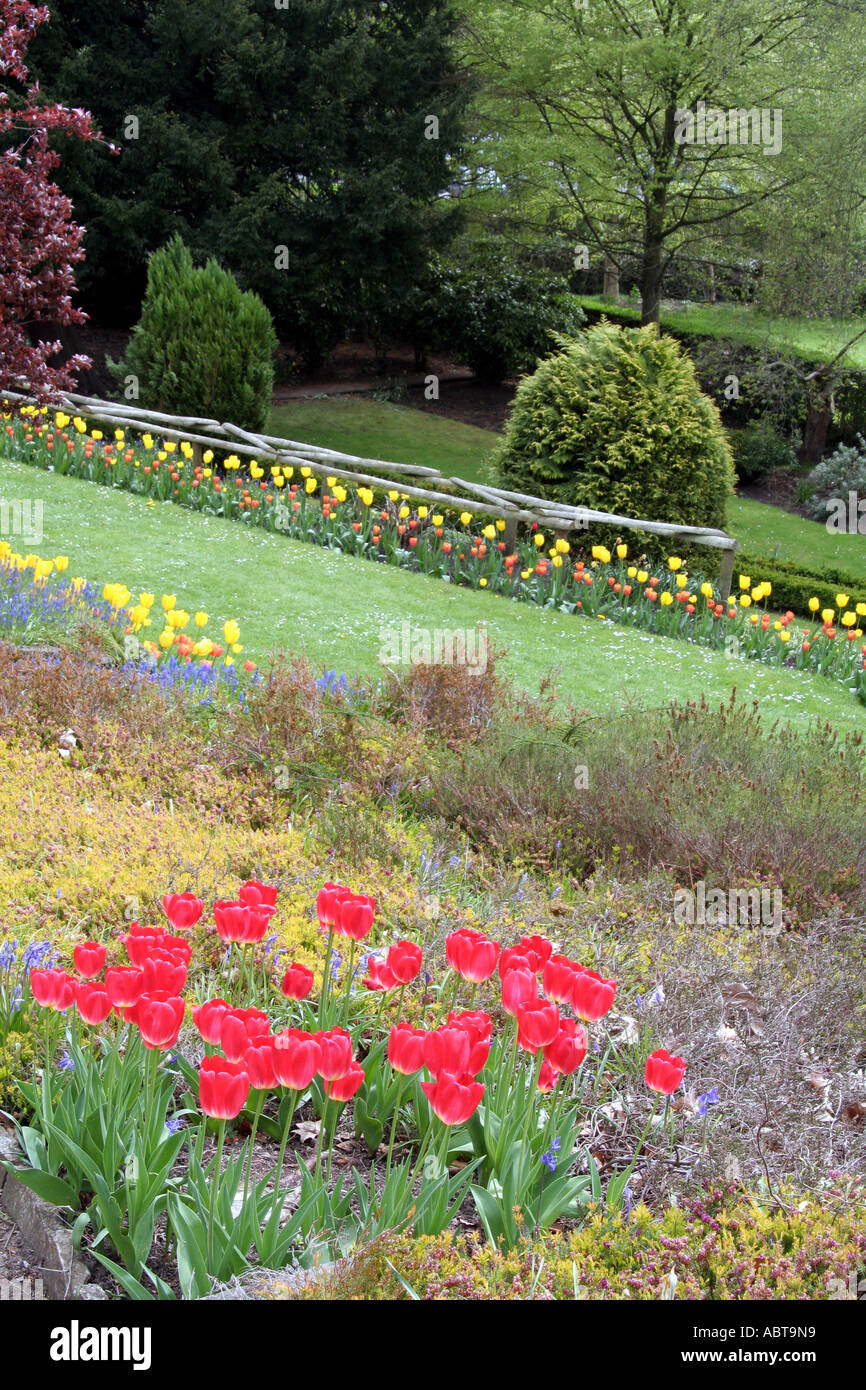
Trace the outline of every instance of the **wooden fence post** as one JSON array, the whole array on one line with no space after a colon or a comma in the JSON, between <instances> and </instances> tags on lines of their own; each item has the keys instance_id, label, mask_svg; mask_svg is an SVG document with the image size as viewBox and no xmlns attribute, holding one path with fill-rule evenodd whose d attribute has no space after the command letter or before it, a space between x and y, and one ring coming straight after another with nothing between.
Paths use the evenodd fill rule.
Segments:
<instances>
[{"instance_id":1,"label":"wooden fence post","mask_svg":"<svg viewBox=\"0 0 866 1390\"><path fill-rule=\"evenodd\" d=\"M722 550L722 559L720 573L720 586L722 601L727 600L731 591L733 580L733 570L735 546Z\"/></svg>"}]
</instances>

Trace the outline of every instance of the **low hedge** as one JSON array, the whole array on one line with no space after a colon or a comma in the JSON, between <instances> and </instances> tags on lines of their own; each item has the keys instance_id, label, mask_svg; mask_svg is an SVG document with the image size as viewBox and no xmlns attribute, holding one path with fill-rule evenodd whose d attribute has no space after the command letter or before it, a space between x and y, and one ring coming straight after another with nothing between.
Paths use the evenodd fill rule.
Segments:
<instances>
[{"instance_id":1,"label":"low hedge","mask_svg":"<svg viewBox=\"0 0 866 1390\"><path fill-rule=\"evenodd\" d=\"M808 606L810 598L818 598L821 608L836 607L836 594L845 593L851 600L851 607L858 602L866 600L866 580L843 571L830 569L814 570L786 561L757 556L744 551L736 551L733 583L736 590L738 574L746 574L756 584L766 580L773 584L770 607L783 612L789 610L809 620L815 619Z\"/></svg>"}]
</instances>

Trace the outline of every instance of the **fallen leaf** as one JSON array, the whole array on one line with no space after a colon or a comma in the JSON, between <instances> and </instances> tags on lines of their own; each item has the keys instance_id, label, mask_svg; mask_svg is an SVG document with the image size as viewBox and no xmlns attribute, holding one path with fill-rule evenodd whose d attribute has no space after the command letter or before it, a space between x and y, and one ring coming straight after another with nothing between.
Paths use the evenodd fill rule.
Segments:
<instances>
[{"instance_id":1,"label":"fallen leaf","mask_svg":"<svg viewBox=\"0 0 866 1390\"><path fill-rule=\"evenodd\" d=\"M302 1143L316 1143L321 1129L321 1121L300 1121L294 1128L294 1132L298 1137Z\"/></svg>"}]
</instances>

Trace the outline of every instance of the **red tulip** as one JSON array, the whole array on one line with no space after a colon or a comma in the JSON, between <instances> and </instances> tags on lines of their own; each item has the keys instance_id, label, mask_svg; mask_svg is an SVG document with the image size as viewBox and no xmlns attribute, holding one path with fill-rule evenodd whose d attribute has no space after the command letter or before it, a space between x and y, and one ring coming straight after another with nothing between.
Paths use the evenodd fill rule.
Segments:
<instances>
[{"instance_id":1,"label":"red tulip","mask_svg":"<svg viewBox=\"0 0 866 1390\"><path fill-rule=\"evenodd\" d=\"M216 901L213 908L216 925L219 936L226 942L240 943L244 941L249 927L250 907L237 902Z\"/></svg>"},{"instance_id":2,"label":"red tulip","mask_svg":"<svg viewBox=\"0 0 866 1390\"><path fill-rule=\"evenodd\" d=\"M309 968L296 962L286 972L283 978L281 988L284 995L289 999L302 1000L311 992L314 982L314 974Z\"/></svg>"},{"instance_id":3,"label":"red tulip","mask_svg":"<svg viewBox=\"0 0 866 1390\"><path fill-rule=\"evenodd\" d=\"M304 1091L309 1085L318 1068L321 1055L319 1043L308 1034L303 1034L296 1030L288 1029L274 1037L274 1057L278 1083L297 1092Z\"/></svg>"},{"instance_id":4,"label":"red tulip","mask_svg":"<svg viewBox=\"0 0 866 1390\"><path fill-rule=\"evenodd\" d=\"M448 1014L448 1026L463 1029L470 1037L470 1051L466 1070L475 1075L482 1070L488 1058L492 1039L492 1022L489 1015L483 1011L465 1011L459 1014L453 1011Z\"/></svg>"},{"instance_id":5,"label":"red tulip","mask_svg":"<svg viewBox=\"0 0 866 1390\"><path fill-rule=\"evenodd\" d=\"M219 1045L222 1019L230 1009L229 1004L221 998L214 998L193 1009L193 1021L204 1041L212 1045Z\"/></svg>"},{"instance_id":6,"label":"red tulip","mask_svg":"<svg viewBox=\"0 0 866 1390\"><path fill-rule=\"evenodd\" d=\"M499 960L499 976L503 980L511 970L520 969L527 971L533 974L537 973L541 963L536 952L526 950L520 946L506 948L502 951Z\"/></svg>"},{"instance_id":7,"label":"red tulip","mask_svg":"<svg viewBox=\"0 0 866 1390\"><path fill-rule=\"evenodd\" d=\"M682 1082L687 1065L682 1057L674 1056L664 1049L658 1049L647 1058L645 1070L646 1084L652 1089L664 1095L671 1095Z\"/></svg>"},{"instance_id":8,"label":"red tulip","mask_svg":"<svg viewBox=\"0 0 866 1390\"><path fill-rule=\"evenodd\" d=\"M316 1069L323 1080L331 1080L343 1076L350 1066L352 1059L352 1040L350 1035L341 1027L335 1027L330 1030L318 1032L314 1037L320 1048L320 1059Z\"/></svg>"},{"instance_id":9,"label":"red tulip","mask_svg":"<svg viewBox=\"0 0 866 1390\"><path fill-rule=\"evenodd\" d=\"M422 963L422 951L420 946L408 940L401 940L390 948L387 957L387 964L399 984L404 985L410 983L416 978L420 971Z\"/></svg>"},{"instance_id":10,"label":"red tulip","mask_svg":"<svg viewBox=\"0 0 866 1390\"><path fill-rule=\"evenodd\" d=\"M424 1063L424 1044L427 1034L425 1030L415 1028L402 1021L391 1029L388 1047L388 1060L394 1070L404 1075L410 1075L420 1070Z\"/></svg>"},{"instance_id":11,"label":"red tulip","mask_svg":"<svg viewBox=\"0 0 866 1390\"><path fill-rule=\"evenodd\" d=\"M339 1102L346 1102L354 1096L363 1083L365 1076L364 1070L354 1058L346 1073L342 1077L326 1080L324 1086L324 1091L327 1098Z\"/></svg>"},{"instance_id":12,"label":"red tulip","mask_svg":"<svg viewBox=\"0 0 866 1390\"><path fill-rule=\"evenodd\" d=\"M264 939L271 918L277 909L260 904L259 906L249 906L247 924L244 936L242 939L244 944L257 943Z\"/></svg>"},{"instance_id":13,"label":"red tulip","mask_svg":"<svg viewBox=\"0 0 866 1390\"><path fill-rule=\"evenodd\" d=\"M545 993L550 999L557 1003L570 1002L573 991L573 977L575 970L575 965L569 958L563 955L551 955L543 968L542 982Z\"/></svg>"},{"instance_id":14,"label":"red tulip","mask_svg":"<svg viewBox=\"0 0 866 1390\"><path fill-rule=\"evenodd\" d=\"M157 994L143 994L135 1007L134 1020L138 1027L143 1041L149 1049L167 1050L176 1043L185 1012L184 1001L178 997L161 993Z\"/></svg>"},{"instance_id":15,"label":"red tulip","mask_svg":"<svg viewBox=\"0 0 866 1390\"><path fill-rule=\"evenodd\" d=\"M154 952L143 961L142 968L145 992L161 991L171 994L179 994L185 985L187 976L187 966L168 952L159 950Z\"/></svg>"},{"instance_id":16,"label":"red tulip","mask_svg":"<svg viewBox=\"0 0 866 1390\"><path fill-rule=\"evenodd\" d=\"M112 1003L104 983L78 982L76 993L76 1006L81 1017L89 1024L99 1024L107 1018L112 1008Z\"/></svg>"},{"instance_id":17,"label":"red tulip","mask_svg":"<svg viewBox=\"0 0 866 1390\"><path fill-rule=\"evenodd\" d=\"M389 964L370 954L367 962L368 976L362 983L366 989L374 991L387 991L397 988L399 983Z\"/></svg>"},{"instance_id":18,"label":"red tulip","mask_svg":"<svg viewBox=\"0 0 866 1390\"><path fill-rule=\"evenodd\" d=\"M316 904L319 921L322 927L335 927L337 920L337 914L339 899L343 896L349 894L350 890L342 885L338 885L328 881L317 896Z\"/></svg>"},{"instance_id":19,"label":"red tulip","mask_svg":"<svg viewBox=\"0 0 866 1390\"><path fill-rule=\"evenodd\" d=\"M446 1026L428 1033L424 1043L424 1064L434 1077L446 1072L454 1074L462 1074L468 1072L472 1040L468 1030L458 1027Z\"/></svg>"},{"instance_id":20,"label":"red tulip","mask_svg":"<svg viewBox=\"0 0 866 1390\"><path fill-rule=\"evenodd\" d=\"M276 1061L276 1045L274 1037L264 1036L249 1041L246 1049L241 1059L249 1077L251 1087L260 1090L270 1090L278 1084Z\"/></svg>"},{"instance_id":21,"label":"red tulip","mask_svg":"<svg viewBox=\"0 0 866 1390\"><path fill-rule=\"evenodd\" d=\"M538 1090L545 1094L550 1093L556 1086L558 1079L558 1073L545 1057L540 1070L538 1080Z\"/></svg>"},{"instance_id":22,"label":"red tulip","mask_svg":"<svg viewBox=\"0 0 866 1390\"><path fill-rule=\"evenodd\" d=\"M518 1041L520 1046L534 1054L541 1048L549 1046L558 1035L560 1019L559 1010L556 1005L539 999L522 1002L517 1008L518 1030Z\"/></svg>"},{"instance_id":23,"label":"red tulip","mask_svg":"<svg viewBox=\"0 0 866 1390\"><path fill-rule=\"evenodd\" d=\"M585 1021L595 1021L604 1016L612 1007L617 987L616 981L605 979L595 972L587 970L574 972L571 1002L574 1012Z\"/></svg>"},{"instance_id":24,"label":"red tulip","mask_svg":"<svg viewBox=\"0 0 866 1390\"><path fill-rule=\"evenodd\" d=\"M275 909L278 889L274 886L269 886L257 881L247 881L239 891L239 900L242 904L257 907L261 906Z\"/></svg>"},{"instance_id":25,"label":"red tulip","mask_svg":"<svg viewBox=\"0 0 866 1390\"><path fill-rule=\"evenodd\" d=\"M361 940L371 931L375 910L375 899L362 894L348 894L340 898L337 909L337 919L333 927L336 933L357 941Z\"/></svg>"},{"instance_id":26,"label":"red tulip","mask_svg":"<svg viewBox=\"0 0 866 1390\"><path fill-rule=\"evenodd\" d=\"M203 909L203 902L192 893L185 893L164 895L162 901L165 912L173 928L177 930L187 930L196 924L202 915Z\"/></svg>"},{"instance_id":27,"label":"red tulip","mask_svg":"<svg viewBox=\"0 0 866 1390\"><path fill-rule=\"evenodd\" d=\"M423 1090L435 1114L447 1125L463 1124L475 1112L485 1091L485 1086L477 1081L468 1073L458 1074L444 1072L434 1081L420 1083Z\"/></svg>"},{"instance_id":28,"label":"red tulip","mask_svg":"<svg viewBox=\"0 0 866 1390\"><path fill-rule=\"evenodd\" d=\"M192 948L187 938L165 934L159 943L158 949L169 953L189 966L192 953Z\"/></svg>"},{"instance_id":29,"label":"red tulip","mask_svg":"<svg viewBox=\"0 0 866 1390\"><path fill-rule=\"evenodd\" d=\"M480 934L469 930L458 930L446 938L446 957L450 965L462 978L474 983L485 981L494 973L500 951L499 945Z\"/></svg>"},{"instance_id":30,"label":"red tulip","mask_svg":"<svg viewBox=\"0 0 866 1390\"><path fill-rule=\"evenodd\" d=\"M534 954L538 961L537 969L541 968L549 959L552 953L553 947L549 939L544 936L536 934L531 936L522 936L517 948L524 951L529 955Z\"/></svg>"},{"instance_id":31,"label":"red tulip","mask_svg":"<svg viewBox=\"0 0 866 1390\"><path fill-rule=\"evenodd\" d=\"M74 968L82 979L91 979L99 975L105 964L107 952L106 947L93 942L89 942L74 946L73 955Z\"/></svg>"},{"instance_id":32,"label":"red tulip","mask_svg":"<svg viewBox=\"0 0 866 1390\"><path fill-rule=\"evenodd\" d=\"M222 1120L235 1118L243 1108L249 1095L250 1083L248 1075L242 1063L229 1061L217 1056L208 1056L202 1062L199 1069L199 1104L204 1114Z\"/></svg>"},{"instance_id":33,"label":"red tulip","mask_svg":"<svg viewBox=\"0 0 866 1390\"><path fill-rule=\"evenodd\" d=\"M584 1028L571 1018L560 1018L558 1034L545 1048L545 1060L551 1064L556 1071L565 1075L571 1075L582 1063L586 1055L587 1045L587 1036Z\"/></svg>"},{"instance_id":34,"label":"red tulip","mask_svg":"<svg viewBox=\"0 0 866 1390\"><path fill-rule=\"evenodd\" d=\"M503 1008L512 1016L516 1015L521 1004L537 998L538 992L537 982L535 974L528 969L513 968L508 970L502 981L502 1000Z\"/></svg>"},{"instance_id":35,"label":"red tulip","mask_svg":"<svg viewBox=\"0 0 866 1390\"><path fill-rule=\"evenodd\" d=\"M130 967L115 967L107 970L105 974L105 985L113 1007L117 1009L128 1009L138 1004L144 989L144 978L141 970Z\"/></svg>"},{"instance_id":36,"label":"red tulip","mask_svg":"<svg viewBox=\"0 0 866 1390\"><path fill-rule=\"evenodd\" d=\"M130 961L133 966L140 968L153 951L164 947L164 941L167 934L163 929L144 929L138 928L122 938Z\"/></svg>"}]
</instances>

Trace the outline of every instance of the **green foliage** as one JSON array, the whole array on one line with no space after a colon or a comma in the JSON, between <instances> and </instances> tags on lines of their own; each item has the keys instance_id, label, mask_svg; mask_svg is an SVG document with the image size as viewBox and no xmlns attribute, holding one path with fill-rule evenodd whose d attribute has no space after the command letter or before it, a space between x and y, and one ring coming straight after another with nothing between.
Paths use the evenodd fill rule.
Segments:
<instances>
[{"instance_id":1,"label":"green foliage","mask_svg":"<svg viewBox=\"0 0 866 1390\"><path fill-rule=\"evenodd\" d=\"M789 442L785 440L769 418L762 417L731 436L736 471L740 482L749 483L770 472L795 465L796 459Z\"/></svg>"},{"instance_id":2,"label":"green foliage","mask_svg":"<svg viewBox=\"0 0 866 1390\"><path fill-rule=\"evenodd\" d=\"M534 365L537 358L550 352L554 333L573 334L585 323L585 316L564 281L544 269L521 265L495 242L484 241L469 244L464 257L444 269L439 285L436 309L439 339L459 355L484 383L494 383Z\"/></svg>"},{"instance_id":3,"label":"green foliage","mask_svg":"<svg viewBox=\"0 0 866 1390\"><path fill-rule=\"evenodd\" d=\"M848 593L854 603L866 598L866 585L862 579L849 573L831 568L818 570L781 560L772 559L738 551L736 557L737 571L751 576L755 582L766 580L773 584L770 603L773 609L783 612L790 610L810 622L815 623L815 616L808 607L809 598L817 597L820 601L820 608L835 607L837 593L841 591Z\"/></svg>"},{"instance_id":4,"label":"green foliage","mask_svg":"<svg viewBox=\"0 0 866 1390\"><path fill-rule=\"evenodd\" d=\"M817 520L826 521L833 513L832 502L843 501L847 517L848 493L855 492L860 499L866 499L866 440L858 434L856 445L840 444L833 454L822 460L805 479L810 492L806 505L807 513Z\"/></svg>"},{"instance_id":5,"label":"green foliage","mask_svg":"<svg viewBox=\"0 0 866 1390\"><path fill-rule=\"evenodd\" d=\"M715 406L700 390L691 361L671 337L658 336L654 328L623 330L603 321L572 340L560 339L560 350L541 363L535 373L520 383L497 462L501 483L509 488L575 505L583 505L629 517L717 527L725 526L727 500L733 489L733 459Z\"/></svg>"},{"instance_id":6,"label":"green foliage","mask_svg":"<svg viewBox=\"0 0 866 1390\"><path fill-rule=\"evenodd\" d=\"M169 414L210 416L254 430L265 427L273 388L273 357L278 345L269 312L256 294L242 292L232 276L211 259L203 268L194 268L190 252L178 235L151 257L141 318L134 331L125 362L111 365L119 380L131 374L137 378L142 407Z\"/></svg>"},{"instance_id":7,"label":"green foliage","mask_svg":"<svg viewBox=\"0 0 866 1390\"><path fill-rule=\"evenodd\" d=\"M215 256L268 304L281 334L312 364L352 326L375 333L388 322L422 271L432 248L447 246L461 213L457 200L443 198L460 151L469 84L458 80L452 42L457 19L449 0L312 0L275 7L273 0L225 0L217 6L197 6L181 0L95 0L84 9L72 0L52 0L50 25L35 47L33 70L46 91L93 112L94 123L120 150L113 158L105 148L65 152L59 180L87 231L87 260L81 282L85 305L102 319L128 324L141 297L147 255L179 232L198 258ZM439 138L427 138L427 114L439 117ZM129 113L136 113L138 129L129 130Z\"/></svg>"},{"instance_id":8,"label":"green foliage","mask_svg":"<svg viewBox=\"0 0 866 1390\"><path fill-rule=\"evenodd\" d=\"M18 1112L28 1104L19 1084L28 1077L34 1068L36 1060L36 1049L32 1033L26 1032L10 1031L0 1045L0 1111Z\"/></svg>"}]
</instances>

